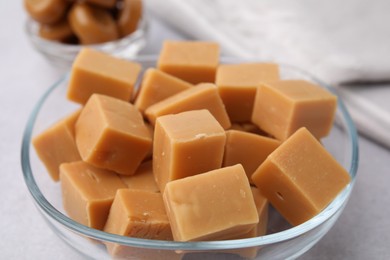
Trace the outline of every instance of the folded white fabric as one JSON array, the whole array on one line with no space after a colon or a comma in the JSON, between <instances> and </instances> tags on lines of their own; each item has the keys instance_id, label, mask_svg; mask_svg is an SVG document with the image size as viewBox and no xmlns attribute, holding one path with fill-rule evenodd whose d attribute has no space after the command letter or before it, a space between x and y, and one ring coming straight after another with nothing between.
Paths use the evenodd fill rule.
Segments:
<instances>
[{"instance_id":1,"label":"folded white fabric","mask_svg":"<svg viewBox=\"0 0 390 260\"><path fill-rule=\"evenodd\" d=\"M305 0L200 0L146 0L147 8L172 26L197 39L218 41L221 45L225 55L279 62L295 65L309 71L321 79L332 84L355 81L378 81L390 79L390 27L389 23L390 0L346 0L342 1L332 0L325 1Z\"/></svg>"},{"instance_id":2,"label":"folded white fabric","mask_svg":"<svg viewBox=\"0 0 390 260\"><path fill-rule=\"evenodd\" d=\"M389 148L390 148L390 103L387 101L390 96L390 84L377 84L369 87L361 86L345 86L341 88L338 88L338 93L342 98L348 109L358 130L366 136Z\"/></svg>"}]
</instances>

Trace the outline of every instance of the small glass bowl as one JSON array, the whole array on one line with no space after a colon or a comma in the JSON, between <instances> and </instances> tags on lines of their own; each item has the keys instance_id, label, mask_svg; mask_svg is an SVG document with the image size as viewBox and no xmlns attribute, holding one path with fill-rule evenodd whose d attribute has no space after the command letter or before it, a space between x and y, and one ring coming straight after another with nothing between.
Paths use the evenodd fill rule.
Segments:
<instances>
[{"instance_id":1,"label":"small glass bowl","mask_svg":"<svg viewBox=\"0 0 390 260\"><path fill-rule=\"evenodd\" d=\"M39 52L51 63L56 67L64 71L69 70L76 56L83 47L90 47L110 54L117 57L124 58L134 58L143 48L146 44L148 28L147 16L146 18L145 14L138 24L137 30L126 36L115 41L105 42L105 43L89 45L71 44L66 44L59 42L45 39L39 36L39 24L30 18L28 18L25 24L25 30L33 46Z\"/></svg>"},{"instance_id":2,"label":"small glass bowl","mask_svg":"<svg viewBox=\"0 0 390 260\"><path fill-rule=\"evenodd\" d=\"M213 259L240 259L244 258L267 259L293 259L301 255L308 250L322 238L333 225L342 212L350 196L355 183L358 163L358 145L356 129L342 101L338 99L335 124L329 136L321 140L325 147L350 174L352 181L321 213L299 226L292 227L270 206L268 231L267 235L253 238L221 241L199 242L180 242L140 239L121 236L107 233L84 226L67 217L62 205L60 184L52 181L31 145L31 138L42 131L61 118L79 107L65 99L68 78L68 74L47 90L36 105L30 116L23 136L21 160L25 182L39 211L56 234L75 249L88 257L95 259L111 259L103 243L111 242L121 244L127 251L130 259L179 259L184 255L192 259L196 258ZM291 66L281 65L282 79L305 79L316 83L333 92L333 89L320 82L307 73ZM157 57L141 57L136 60L142 64L144 69L155 66ZM222 59L222 63L245 62L241 60Z\"/></svg>"}]
</instances>

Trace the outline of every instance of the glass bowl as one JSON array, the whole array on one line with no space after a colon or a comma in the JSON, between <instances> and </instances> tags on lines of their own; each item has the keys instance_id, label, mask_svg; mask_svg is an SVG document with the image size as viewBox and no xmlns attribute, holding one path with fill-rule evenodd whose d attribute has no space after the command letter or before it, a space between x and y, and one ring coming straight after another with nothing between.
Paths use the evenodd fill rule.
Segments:
<instances>
[{"instance_id":1,"label":"glass bowl","mask_svg":"<svg viewBox=\"0 0 390 260\"><path fill-rule=\"evenodd\" d=\"M31 145L31 138L42 131L61 118L79 107L75 104L67 101L65 97L68 79L68 74L49 88L36 105L30 116L23 136L21 160L25 182L39 211L56 234L75 249L87 256L96 259L111 259L102 242L109 242L121 244L128 250L131 259L179 259L184 255L185 259L203 258L208 259L242 259L241 256L259 259L293 259L307 251L323 237L333 225L342 212L350 196L355 183L358 163L358 146L356 129L345 107L339 98L335 123L329 136L321 140L326 148L349 173L352 179L351 183L319 214L301 225L292 227L270 206L268 231L267 235L252 238L233 240L205 242L180 242L140 239L121 236L107 233L84 226L67 217L62 205L60 184L52 181ZM334 92L334 90L314 78L310 74L288 65L281 65L281 74L283 79L305 79L316 83ZM136 61L142 63L144 69L155 66L156 57L139 57ZM238 62L237 60L227 59L221 59L222 63Z\"/></svg>"},{"instance_id":2,"label":"glass bowl","mask_svg":"<svg viewBox=\"0 0 390 260\"><path fill-rule=\"evenodd\" d=\"M86 47L87 45L80 45L66 44L59 42L47 40L39 36L39 24L30 18L27 18L25 25L25 30L28 37L35 49L45 57L48 61L61 70L65 71L69 69L78 53L82 47ZM146 15L143 15L143 17L138 24L137 30L126 36L115 41L112 41L99 44L88 45L89 47L111 54L111 55L123 58L134 58L143 48L146 44L146 41L148 29L148 24Z\"/></svg>"}]
</instances>

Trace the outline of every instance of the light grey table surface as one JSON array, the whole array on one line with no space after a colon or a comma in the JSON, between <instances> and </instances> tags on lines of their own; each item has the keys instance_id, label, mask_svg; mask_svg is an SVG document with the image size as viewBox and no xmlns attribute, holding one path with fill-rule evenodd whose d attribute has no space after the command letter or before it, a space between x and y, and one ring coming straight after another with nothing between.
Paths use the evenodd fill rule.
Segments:
<instances>
[{"instance_id":1,"label":"light grey table surface","mask_svg":"<svg viewBox=\"0 0 390 260\"><path fill-rule=\"evenodd\" d=\"M0 135L2 139L0 143L0 164L1 168L0 195L0 259L84 259L59 239L48 227L39 214L31 199L23 179L20 163L20 151L22 135L28 116L37 101L47 88L59 78L61 74L42 58L30 45L23 30L25 15L22 9L22 1L1 1L0 6L1 17L0 30L1 34L0 50ZM339 220L326 236L313 248L299 259L390 259L390 193L389 189L390 177L390 151L360 136L360 162L357 182L351 198L345 210ZM186 37L171 30L158 21L153 20L150 29L149 42L142 54L157 54L164 39L182 39Z\"/></svg>"}]
</instances>

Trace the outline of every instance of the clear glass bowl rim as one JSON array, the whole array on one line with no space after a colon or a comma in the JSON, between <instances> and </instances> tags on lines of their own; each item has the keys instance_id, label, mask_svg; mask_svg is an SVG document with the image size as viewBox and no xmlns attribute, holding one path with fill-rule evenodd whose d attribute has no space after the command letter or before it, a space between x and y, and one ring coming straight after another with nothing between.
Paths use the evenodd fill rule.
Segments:
<instances>
[{"instance_id":1,"label":"clear glass bowl rim","mask_svg":"<svg viewBox=\"0 0 390 260\"><path fill-rule=\"evenodd\" d=\"M352 120L345 106L339 97L338 102L338 108L341 112L346 123L351 153L351 164L349 169L347 169L352 179L351 183L339 194L335 200L316 216L302 224L283 231L263 236L251 238L219 241L195 242L181 242L143 239L127 237L108 233L87 227L74 221L60 212L49 203L41 192L35 181L31 167L29 155L31 146L32 131L37 117L43 104L50 94L64 81L68 79L68 73L46 91L35 106L29 117L23 136L21 154L21 161L24 179L28 188L38 207L52 219L72 231L91 238L103 241L112 242L134 247L171 250L212 250L241 248L261 246L278 243L292 239L301 235L315 228L326 221L346 204L355 182L358 165L358 138L356 129ZM280 66L298 71L315 82L334 92L332 87L324 83L305 71L290 65L284 64L279 64ZM141 56L135 59L137 62L151 62L156 61L156 56ZM251 62L251 60L245 60L233 58L221 58L221 62Z\"/></svg>"}]
</instances>

